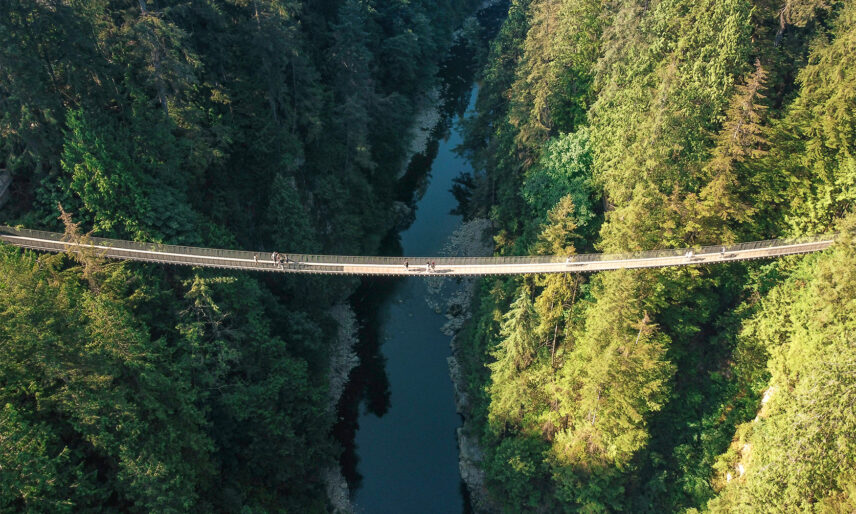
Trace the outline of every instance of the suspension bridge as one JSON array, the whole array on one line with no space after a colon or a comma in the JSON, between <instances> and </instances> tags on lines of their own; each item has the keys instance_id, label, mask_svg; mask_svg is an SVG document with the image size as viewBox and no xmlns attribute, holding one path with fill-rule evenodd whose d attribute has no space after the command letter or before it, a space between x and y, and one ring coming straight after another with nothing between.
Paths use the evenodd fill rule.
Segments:
<instances>
[{"instance_id":1,"label":"suspension bridge","mask_svg":"<svg viewBox=\"0 0 856 514\"><path fill-rule=\"evenodd\" d=\"M0 241L19 247L48 252L86 252L102 258L180 265L296 274L432 276L469 276L556 273L580 273L624 269L656 268L676 266L701 265L770 258L821 251L833 245L837 235L831 234L793 239L779 239L693 248L657 250L617 254L577 254L569 256L444 257L380 257L300 254L283 254L277 262L271 252L255 252L148 243L85 236L72 242L65 234L0 226Z\"/></svg>"}]
</instances>

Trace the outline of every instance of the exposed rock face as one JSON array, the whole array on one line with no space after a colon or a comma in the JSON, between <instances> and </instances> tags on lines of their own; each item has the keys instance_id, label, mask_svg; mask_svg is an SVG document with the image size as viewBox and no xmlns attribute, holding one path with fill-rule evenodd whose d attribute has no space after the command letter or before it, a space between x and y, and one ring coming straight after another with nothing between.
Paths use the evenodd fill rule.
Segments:
<instances>
[{"instance_id":1,"label":"exposed rock face","mask_svg":"<svg viewBox=\"0 0 856 514\"><path fill-rule=\"evenodd\" d=\"M352 514L354 510L349 498L349 487L338 465L329 467L325 475L326 489L328 498L332 507L332 512L336 514Z\"/></svg>"},{"instance_id":2,"label":"exposed rock face","mask_svg":"<svg viewBox=\"0 0 856 514\"><path fill-rule=\"evenodd\" d=\"M328 410L334 411L340 398L351 371L359 363L359 359L354 350L354 345L358 342L356 317L351 307L345 304L340 304L333 307L329 312L331 316L338 324L337 340L330 352ZM354 510L350 501L348 485L338 464L328 468L324 476L327 494L333 512L337 514L351 514Z\"/></svg>"},{"instance_id":3,"label":"exposed rock face","mask_svg":"<svg viewBox=\"0 0 856 514\"><path fill-rule=\"evenodd\" d=\"M393 222L393 231L399 232L404 230L414 222L415 218L415 211L405 203L400 201L395 201L392 206L391 213L390 215Z\"/></svg>"},{"instance_id":4,"label":"exposed rock face","mask_svg":"<svg viewBox=\"0 0 856 514\"><path fill-rule=\"evenodd\" d=\"M473 511L477 513L491 513L500 512L499 508L491 498L487 489L485 474L482 468L484 456L479 444L478 435L475 429L469 421L471 405L469 395L466 391L466 380L460 365L457 359L458 351L457 337L453 337L451 344L453 355L447 359L454 388L456 411L464 417L463 426L459 427L456 431L459 449L459 468L462 479L466 485L470 494L470 500Z\"/></svg>"},{"instance_id":5,"label":"exposed rock face","mask_svg":"<svg viewBox=\"0 0 856 514\"><path fill-rule=\"evenodd\" d=\"M454 389L456 410L464 419L464 424L456 431L459 449L459 467L462 479L468 488L472 509L478 513L492 513L501 511L491 499L486 486L485 474L482 469L483 453L479 445L478 432L469 420L471 416L471 401L467 388L467 381L459 360L459 345L457 334L472 316L471 308L476 282L472 278L455 281L427 278L429 292L428 303L438 313L443 312L448 320L442 329L443 334L452 336L451 343L452 355L447 360ZM486 219L474 219L462 224L450 237L441 254L450 256L474 257L491 255L493 247L488 236L492 223Z\"/></svg>"},{"instance_id":6,"label":"exposed rock face","mask_svg":"<svg viewBox=\"0 0 856 514\"><path fill-rule=\"evenodd\" d=\"M470 411L470 403L469 396L465 389L465 379L459 363L454 355L447 358L450 372L450 377L452 380L454 388L456 411L462 415L467 415ZM456 347L456 342L454 338L451 343L454 354Z\"/></svg>"},{"instance_id":7,"label":"exposed rock face","mask_svg":"<svg viewBox=\"0 0 856 514\"><path fill-rule=\"evenodd\" d=\"M12 181L11 175L6 171L0 168L0 208L4 205L8 199L10 195L9 191Z\"/></svg>"},{"instance_id":8,"label":"exposed rock face","mask_svg":"<svg viewBox=\"0 0 856 514\"><path fill-rule=\"evenodd\" d=\"M339 304L330 309L330 315L339 325L336 344L331 349L330 354L329 377L329 392L328 407L331 411L335 409L352 369L359 364L359 359L354 350L354 346L358 342L356 317L349 305Z\"/></svg>"},{"instance_id":9,"label":"exposed rock face","mask_svg":"<svg viewBox=\"0 0 856 514\"><path fill-rule=\"evenodd\" d=\"M418 101L417 109L415 118L410 130L410 143L406 153L407 157L403 162L398 178L401 178L406 173L408 165L414 155L425 152L434 129L438 125L441 116L439 106L442 104L440 98L440 92L437 87L425 93Z\"/></svg>"},{"instance_id":10,"label":"exposed rock face","mask_svg":"<svg viewBox=\"0 0 856 514\"><path fill-rule=\"evenodd\" d=\"M481 467L483 459L483 454L478 444L477 438L466 434L466 427L460 427L457 432L460 454L459 467L462 479L467 486L470 496L471 507L475 513L492 513L500 512L490 498L485 482L485 473Z\"/></svg>"}]
</instances>

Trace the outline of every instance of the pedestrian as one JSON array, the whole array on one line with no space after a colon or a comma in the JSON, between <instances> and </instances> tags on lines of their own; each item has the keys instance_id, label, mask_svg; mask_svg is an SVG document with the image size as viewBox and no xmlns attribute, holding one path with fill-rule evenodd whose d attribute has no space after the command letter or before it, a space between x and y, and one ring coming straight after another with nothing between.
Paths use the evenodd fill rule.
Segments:
<instances>
[{"instance_id":1,"label":"pedestrian","mask_svg":"<svg viewBox=\"0 0 856 514\"><path fill-rule=\"evenodd\" d=\"M432 260L431 265L432 270L436 270L436 264L434 260L433 262Z\"/></svg>"},{"instance_id":2,"label":"pedestrian","mask_svg":"<svg viewBox=\"0 0 856 514\"><path fill-rule=\"evenodd\" d=\"M254 257L254 263L257 264L258 264L258 254L254 254L253 259Z\"/></svg>"},{"instance_id":3,"label":"pedestrian","mask_svg":"<svg viewBox=\"0 0 856 514\"><path fill-rule=\"evenodd\" d=\"M276 251L275 251L271 253L271 258L274 263L276 263L278 258L278 255Z\"/></svg>"},{"instance_id":4,"label":"pedestrian","mask_svg":"<svg viewBox=\"0 0 856 514\"><path fill-rule=\"evenodd\" d=\"M426 272L429 272L430 270L430 261L426 262Z\"/></svg>"},{"instance_id":5,"label":"pedestrian","mask_svg":"<svg viewBox=\"0 0 856 514\"><path fill-rule=\"evenodd\" d=\"M406 259L404 265L406 270L409 270L409 263Z\"/></svg>"},{"instance_id":6,"label":"pedestrian","mask_svg":"<svg viewBox=\"0 0 856 514\"><path fill-rule=\"evenodd\" d=\"M724 258L725 254L725 246L721 247L720 255Z\"/></svg>"}]
</instances>

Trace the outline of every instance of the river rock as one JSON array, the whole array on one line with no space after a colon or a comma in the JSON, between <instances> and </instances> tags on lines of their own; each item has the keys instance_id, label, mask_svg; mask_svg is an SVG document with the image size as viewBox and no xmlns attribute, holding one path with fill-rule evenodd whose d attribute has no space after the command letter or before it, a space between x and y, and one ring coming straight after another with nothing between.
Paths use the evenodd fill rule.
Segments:
<instances>
[{"instance_id":1,"label":"river rock","mask_svg":"<svg viewBox=\"0 0 856 514\"><path fill-rule=\"evenodd\" d=\"M441 93L439 89L435 87L423 95L419 100L413 122L410 129L410 142L406 152L407 157L403 162L397 177L399 179L405 175L408 167L413 157L417 154L425 152L431 139L433 131L441 119L441 115L439 107L441 103Z\"/></svg>"},{"instance_id":2,"label":"river rock","mask_svg":"<svg viewBox=\"0 0 856 514\"><path fill-rule=\"evenodd\" d=\"M390 214L395 232L401 232L410 226L415 221L415 211L405 203L400 201L395 201L392 206Z\"/></svg>"},{"instance_id":3,"label":"river rock","mask_svg":"<svg viewBox=\"0 0 856 514\"><path fill-rule=\"evenodd\" d=\"M474 512L490 514L501 511L491 499L486 486L485 473L482 468L483 453L478 443L477 437L468 434L466 422L464 426L457 429L457 436L460 454L459 461L459 468L461 476L469 491L471 506Z\"/></svg>"},{"instance_id":4,"label":"river rock","mask_svg":"<svg viewBox=\"0 0 856 514\"><path fill-rule=\"evenodd\" d=\"M329 314L338 323L337 340L329 352L329 387L328 410L334 410L344 389L352 369L360 363L354 348L358 341L356 316L350 306L342 303L329 309Z\"/></svg>"},{"instance_id":5,"label":"river rock","mask_svg":"<svg viewBox=\"0 0 856 514\"><path fill-rule=\"evenodd\" d=\"M459 363L453 355L447 358L451 378L453 383L455 404L457 413L464 416L469 413L470 405L469 396L465 389L465 380Z\"/></svg>"},{"instance_id":6,"label":"river rock","mask_svg":"<svg viewBox=\"0 0 856 514\"><path fill-rule=\"evenodd\" d=\"M450 374L453 384L456 408L457 412L464 418L463 426L458 428L456 432L459 450L459 468L462 480L466 485L469 492L471 506L474 512L490 514L500 512L496 502L492 500L486 486L485 473L482 468L484 455L479 443L476 431L469 420L471 405L469 395L466 390L466 379L462 368L457 358L458 352L458 345L457 336L453 336L450 344L453 355L447 358Z\"/></svg>"},{"instance_id":7,"label":"river rock","mask_svg":"<svg viewBox=\"0 0 856 514\"><path fill-rule=\"evenodd\" d=\"M358 341L357 323L355 314L348 304L338 304L330 309L329 314L338 324L337 338L329 353L329 386L328 409L334 411L344 389L350 373L360 362L353 347ZM337 514L351 514L354 510L349 498L349 489L338 463L328 468L324 475L325 486L329 502L333 512Z\"/></svg>"},{"instance_id":8,"label":"river rock","mask_svg":"<svg viewBox=\"0 0 856 514\"><path fill-rule=\"evenodd\" d=\"M354 510L349 498L349 487L338 465L329 467L325 474L326 491L333 513L338 514L352 514Z\"/></svg>"}]
</instances>

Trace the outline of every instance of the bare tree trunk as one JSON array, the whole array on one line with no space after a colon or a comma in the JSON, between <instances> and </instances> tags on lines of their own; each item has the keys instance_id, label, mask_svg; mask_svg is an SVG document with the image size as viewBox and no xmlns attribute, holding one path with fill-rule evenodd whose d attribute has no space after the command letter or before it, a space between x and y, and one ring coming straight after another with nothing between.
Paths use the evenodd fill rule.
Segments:
<instances>
[{"instance_id":1,"label":"bare tree trunk","mask_svg":"<svg viewBox=\"0 0 856 514\"><path fill-rule=\"evenodd\" d=\"M279 123L277 112L276 102L274 98L272 88L269 88L269 92L268 96L272 117L275 123L278 127Z\"/></svg>"},{"instance_id":2,"label":"bare tree trunk","mask_svg":"<svg viewBox=\"0 0 856 514\"><path fill-rule=\"evenodd\" d=\"M555 326L554 330L554 334L552 342L551 355L551 367L553 371L555 375L555 365L554 360L556 349L556 345L558 329L558 322Z\"/></svg>"},{"instance_id":3,"label":"bare tree trunk","mask_svg":"<svg viewBox=\"0 0 856 514\"><path fill-rule=\"evenodd\" d=\"M779 27L776 34L774 42L774 47L778 47L780 44L783 37L783 33L786 27L786 13L790 3L786 3L779 12Z\"/></svg>"},{"instance_id":4,"label":"bare tree trunk","mask_svg":"<svg viewBox=\"0 0 856 514\"><path fill-rule=\"evenodd\" d=\"M293 56L291 61L292 81L292 100L293 98L292 126L291 131L292 135L296 133L297 115L297 98L296 77L296 73L294 60L297 58Z\"/></svg>"},{"instance_id":5,"label":"bare tree trunk","mask_svg":"<svg viewBox=\"0 0 856 514\"><path fill-rule=\"evenodd\" d=\"M640 338L644 331L648 328L648 324L650 321L647 311L643 311L643 318L640 323L639 331L630 352L628 352L627 357L634 350Z\"/></svg>"},{"instance_id":6,"label":"bare tree trunk","mask_svg":"<svg viewBox=\"0 0 856 514\"><path fill-rule=\"evenodd\" d=\"M257 31L261 33L260 13L259 15L258 5L256 0L253 0L254 11L257 27Z\"/></svg>"},{"instance_id":7,"label":"bare tree trunk","mask_svg":"<svg viewBox=\"0 0 856 514\"><path fill-rule=\"evenodd\" d=\"M162 78L161 69L161 63L160 56L157 50L155 50L152 57L156 76L156 81L159 99L165 116L169 117L168 104L168 99L164 82Z\"/></svg>"}]
</instances>

